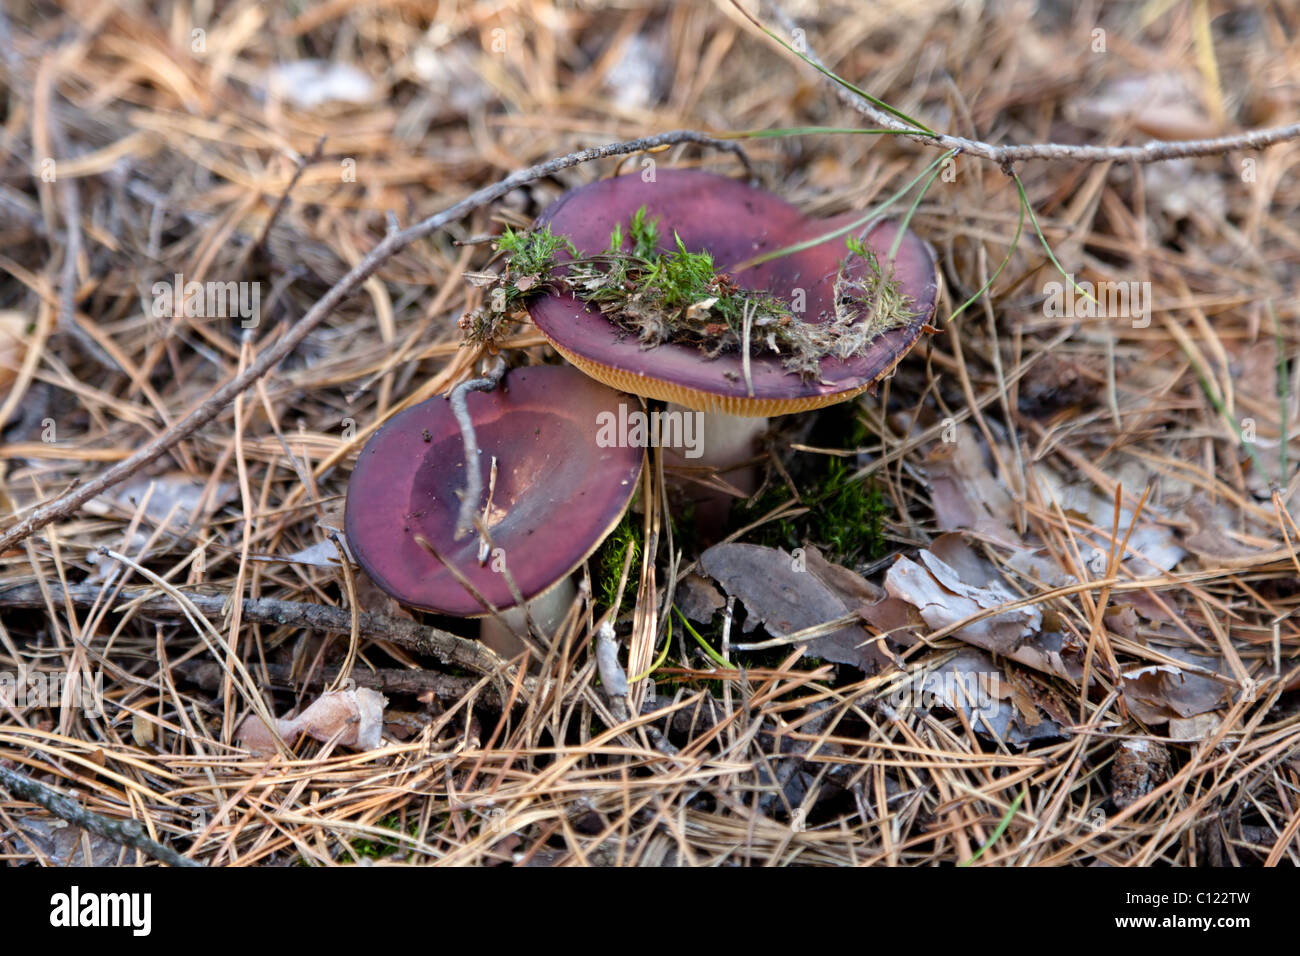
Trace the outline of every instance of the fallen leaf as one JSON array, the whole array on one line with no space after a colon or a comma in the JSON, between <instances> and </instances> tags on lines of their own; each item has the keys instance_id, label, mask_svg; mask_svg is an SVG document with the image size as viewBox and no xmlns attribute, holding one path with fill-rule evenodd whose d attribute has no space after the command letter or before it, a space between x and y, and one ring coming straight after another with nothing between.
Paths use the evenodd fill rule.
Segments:
<instances>
[{"instance_id":1,"label":"fallen leaf","mask_svg":"<svg viewBox=\"0 0 1300 956\"><path fill-rule=\"evenodd\" d=\"M901 556L886 574L886 590L892 596L906 601L917 607L926 623L933 629L941 629L977 615L1015 602L1017 597L999 584L987 587L964 583L956 570L931 552L923 550L918 553L920 564ZM959 638L996 653L1010 656L1041 630L1042 614L1034 605L999 612L967 624L954 632Z\"/></svg>"},{"instance_id":2,"label":"fallen leaf","mask_svg":"<svg viewBox=\"0 0 1300 956\"><path fill-rule=\"evenodd\" d=\"M925 457L924 467L931 494L937 527L942 531L971 530L1009 547L1017 547L1021 544L1019 536L1014 530L1014 508L1010 494L986 464L984 451L974 431L965 425L957 425L953 436L955 440L936 443Z\"/></svg>"},{"instance_id":3,"label":"fallen leaf","mask_svg":"<svg viewBox=\"0 0 1300 956\"><path fill-rule=\"evenodd\" d=\"M693 572L686 576L676 590L674 600L679 611L689 619L701 623L709 623L716 612L724 606L725 601L718 590L707 578Z\"/></svg>"},{"instance_id":4,"label":"fallen leaf","mask_svg":"<svg viewBox=\"0 0 1300 956\"><path fill-rule=\"evenodd\" d=\"M1042 717L1031 704L1027 704L1031 716L1028 720L1016 705L1017 687L1005 680L997 664L990 655L976 648L962 648L937 668L915 668L910 676L895 683L886 699L896 711L904 711L909 704L924 710L939 706L955 713L961 713L976 732L1016 746L1023 746L1035 740L1052 739L1064 736L1057 722Z\"/></svg>"},{"instance_id":5,"label":"fallen leaf","mask_svg":"<svg viewBox=\"0 0 1300 956\"><path fill-rule=\"evenodd\" d=\"M85 832L63 820L48 816L27 816L14 818L15 832L12 838L18 853L40 852L52 865L62 867L115 866L123 851L122 847L106 838ZM125 850L127 863L134 862L135 853ZM90 860L84 857L88 845Z\"/></svg>"},{"instance_id":6,"label":"fallen leaf","mask_svg":"<svg viewBox=\"0 0 1300 956\"><path fill-rule=\"evenodd\" d=\"M1048 549L1026 549L1015 550L1006 560L1006 566L1031 582L1051 588L1062 587L1077 583L1077 579L1060 568Z\"/></svg>"},{"instance_id":7,"label":"fallen leaf","mask_svg":"<svg viewBox=\"0 0 1300 956\"><path fill-rule=\"evenodd\" d=\"M383 724L383 709L388 700L379 692L366 688L354 688L349 690L325 692L294 718L277 718L277 729L281 738L290 742L303 732L323 743L337 738L340 744L353 749L368 750L377 748L380 744ZM277 751L274 737L256 714L244 718L236 732L236 737L243 746L256 753L267 754Z\"/></svg>"},{"instance_id":8,"label":"fallen leaf","mask_svg":"<svg viewBox=\"0 0 1300 956\"><path fill-rule=\"evenodd\" d=\"M1099 534L1083 530L1076 533L1080 554L1088 573L1095 576L1104 576L1112 547L1110 536L1115 520L1114 495L1100 493L1089 481L1066 482L1048 468L1036 468L1033 473L1046 507L1051 508L1053 500L1064 513L1081 517L1098 529ZM1172 529L1153 520L1162 516L1160 508L1153 503L1154 493L1143 508L1142 520L1129 532L1134 523L1134 514L1127 506L1120 509L1118 526L1121 541L1128 534L1128 546L1121 558L1126 567L1137 577L1147 577L1171 570L1187 553L1177 542ZM1142 488L1153 481L1156 494L1164 481L1135 466L1121 468L1113 477L1126 489Z\"/></svg>"},{"instance_id":9,"label":"fallen leaf","mask_svg":"<svg viewBox=\"0 0 1300 956\"><path fill-rule=\"evenodd\" d=\"M288 563L327 568L339 568L340 564L339 550L332 540L326 539L287 555L262 555L256 556L258 560Z\"/></svg>"},{"instance_id":10,"label":"fallen leaf","mask_svg":"<svg viewBox=\"0 0 1300 956\"><path fill-rule=\"evenodd\" d=\"M1193 525L1194 531L1185 537L1183 543L1206 568L1245 567L1270 559L1268 553L1232 540L1214 508L1204 500L1194 498L1185 505L1185 513Z\"/></svg>"},{"instance_id":11,"label":"fallen leaf","mask_svg":"<svg viewBox=\"0 0 1300 956\"><path fill-rule=\"evenodd\" d=\"M1226 686L1210 678L1187 671L1173 664L1154 664L1123 671L1123 696L1130 712L1147 724L1162 724L1174 718L1187 718L1213 711L1227 696ZM1222 665L1220 658L1199 658L1178 647L1162 648L1164 654L1217 673Z\"/></svg>"},{"instance_id":12,"label":"fallen leaf","mask_svg":"<svg viewBox=\"0 0 1300 956\"><path fill-rule=\"evenodd\" d=\"M875 603L858 607L858 615L874 627L881 634L886 635L886 641L891 645L900 649L905 649L919 642L918 630L925 630L925 624L916 608L907 602L891 597L887 597Z\"/></svg>"},{"instance_id":13,"label":"fallen leaf","mask_svg":"<svg viewBox=\"0 0 1300 956\"><path fill-rule=\"evenodd\" d=\"M743 629L747 633L762 623L774 637L782 637L844 616L854 610L815 575L806 570L795 570L806 565L783 550L749 544L725 543L712 546L701 555L700 567L727 591L743 602L748 612ZM872 674L889 659L872 637L862 626L853 624L808 641L807 655L854 666Z\"/></svg>"},{"instance_id":14,"label":"fallen leaf","mask_svg":"<svg viewBox=\"0 0 1300 956\"><path fill-rule=\"evenodd\" d=\"M93 499L84 508L92 514L103 515L114 509L132 515L144 504L144 516L157 526L172 515L170 529L180 530L190 523L202 501L207 482L180 471L174 471L151 477L143 476L131 479L110 492ZM219 508L232 498L237 489L232 483L218 482L206 504L211 511Z\"/></svg>"},{"instance_id":15,"label":"fallen leaf","mask_svg":"<svg viewBox=\"0 0 1300 956\"><path fill-rule=\"evenodd\" d=\"M828 561L815 546L805 542L803 548L806 568L842 600L848 606L877 603L885 596L883 590L849 568Z\"/></svg>"},{"instance_id":16,"label":"fallen leaf","mask_svg":"<svg viewBox=\"0 0 1300 956\"><path fill-rule=\"evenodd\" d=\"M930 551L923 550L918 553L919 563L901 556L886 573L885 586L889 595L916 608L925 624L933 630L949 627L974 616L1002 608L1019 600L997 577L996 569L968 549L959 562L975 583L963 579L962 573ZM1060 633L1043 630L1043 614L1034 604L990 614L955 630L952 636L985 650L1077 683L1082 674L1082 666ZM951 556L958 550L953 541L946 541L944 550Z\"/></svg>"}]
</instances>

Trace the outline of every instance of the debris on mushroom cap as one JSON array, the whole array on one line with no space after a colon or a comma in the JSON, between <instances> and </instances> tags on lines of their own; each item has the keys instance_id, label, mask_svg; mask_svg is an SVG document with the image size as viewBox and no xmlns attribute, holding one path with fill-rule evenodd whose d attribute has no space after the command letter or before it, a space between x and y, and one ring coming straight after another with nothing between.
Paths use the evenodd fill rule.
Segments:
<instances>
[{"instance_id":1,"label":"debris on mushroom cap","mask_svg":"<svg viewBox=\"0 0 1300 956\"><path fill-rule=\"evenodd\" d=\"M498 470L494 488L486 480L478 506L496 550L480 565L478 533L455 540L460 491L466 486L464 441L447 400L438 396L395 415L365 444L349 483L345 523L348 542L361 567L385 591L407 605L459 616L480 616L488 612L447 567L416 540L421 536L499 610L515 604L502 564L528 601L573 571L617 525L636 488L644 454L639 447L599 447L598 416L632 400L567 367L545 366L512 370L494 391L469 393L467 401L486 474L495 456Z\"/></svg>"},{"instance_id":2,"label":"debris on mushroom cap","mask_svg":"<svg viewBox=\"0 0 1300 956\"><path fill-rule=\"evenodd\" d=\"M823 357L820 377L808 381L787 371L777 357L726 354L707 359L689 345L668 342L649 349L571 294L549 294L528 304L531 319L563 356L588 375L622 390L707 411L756 416L787 414L854 398L889 373L918 339L934 313L938 295L938 275L931 249L911 232L905 232L893 262L893 275L911 302L912 317L900 327L883 332L865 350L846 359ZM537 223L570 240L581 255L589 255L606 248L613 227L628 220L641 206L660 221L660 244L664 247L678 235L689 249L710 251L719 269L726 270L755 257L815 237L851 222L857 213L830 220L808 219L795 207L772 194L720 176L691 170L659 170L651 183L634 174L600 181L567 193L541 215ZM804 301L804 321L813 322L834 313L835 285L845 243L831 240L736 273L734 278L744 287ZM863 240L884 263L899 229L894 222L878 222Z\"/></svg>"}]
</instances>

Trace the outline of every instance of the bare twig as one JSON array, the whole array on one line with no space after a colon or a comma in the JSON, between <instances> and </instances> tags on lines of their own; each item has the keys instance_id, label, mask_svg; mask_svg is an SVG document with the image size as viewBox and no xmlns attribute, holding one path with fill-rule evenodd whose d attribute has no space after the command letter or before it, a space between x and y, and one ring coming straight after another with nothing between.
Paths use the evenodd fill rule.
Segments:
<instances>
[{"instance_id":1,"label":"bare twig","mask_svg":"<svg viewBox=\"0 0 1300 956\"><path fill-rule=\"evenodd\" d=\"M359 635L382 639L482 674L494 674L501 665L499 658L481 644L433 627L373 613L360 613L357 623ZM349 610L329 606L262 598L243 600L242 618L246 622L274 626L284 626L340 633L351 633L352 616ZM143 588L122 590L118 603L138 602L139 609L146 613L183 616L182 607L170 596ZM95 585L71 585L64 587L51 581L47 586L53 603L61 604L65 601L77 606L92 606L102 598L102 588ZM42 608L47 606L39 585L30 584L0 590L0 606ZM223 620L226 599L220 595L186 591L181 594L207 618L217 621Z\"/></svg>"},{"instance_id":2,"label":"bare twig","mask_svg":"<svg viewBox=\"0 0 1300 956\"><path fill-rule=\"evenodd\" d=\"M172 866L183 867L199 867L203 864L183 856L174 850L149 838L139 822L127 819L117 820L105 817L85 809L73 798L21 774L0 766L0 784L17 797L36 803L58 817L114 843L135 849L152 858Z\"/></svg>"},{"instance_id":3,"label":"bare twig","mask_svg":"<svg viewBox=\"0 0 1300 956\"><path fill-rule=\"evenodd\" d=\"M327 137L323 134L316 143L311 154L306 157L299 157L295 171L279 197L255 243L248 250L261 248L265 245L271 230L287 201L292 191L306 169L320 160Z\"/></svg>"},{"instance_id":4,"label":"bare twig","mask_svg":"<svg viewBox=\"0 0 1300 956\"><path fill-rule=\"evenodd\" d=\"M624 155L681 143L708 145L744 156L737 144L722 141L695 130L676 130L633 140L584 149L514 173L406 229L390 233L342 278L332 286L277 343L263 351L254 362L219 388L196 409L128 457L85 484L71 488L53 500L34 508L29 514L0 535L0 553L7 551L36 531L57 520L69 516L87 502L159 458L215 418L240 394L286 358L341 302L377 271L381 264L402 249L521 186L574 166L615 155Z\"/></svg>"},{"instance_id":5,"label":"bare twig","mask_svg":"<svg viewBox=\"0 0 1300 956\"><path fill-rule=\"evenodd\" d=\"M505 361L503 356L498 356L493 368L483 377L465 381L454 388L449 397L450 404L463 438L466 467L466 486L462 492L455 537L459 540L473 530L475 514L483 487L482 469L476 433L467 406L468 393L472 391L489 391L496 388L505 372Z\"/></svg>"},{"instance_id":6,"label":"bare twig","mask_svg":"<svg viewBox=\"0 0 1300 956\"><path fill-rule=\"evenodd\" d=\"M1014 162L1035 159L1096 163L1107 162L1144 164L1198 156L1218 155L1237 150L1257 150L1300 137L1300 122L1284 126L1207 139L1174 141L1155 141L1142 145L1118 146L1099 146L1049 143L996 145L977 140L946 134L906 133L907 137L921 144L945 150L950 150L991 160L1007 172ZM896 130L908 130L910 126L829 77L824 78L842 101L881 127ZM794 22L774 0L765 0L774 20L790 34L796 29ZM826 72L830 70L810 47L801 52L813 64ZM762 30L762 25L735 1L731 1L746 17Z\"/></svg>"}]
</instances>

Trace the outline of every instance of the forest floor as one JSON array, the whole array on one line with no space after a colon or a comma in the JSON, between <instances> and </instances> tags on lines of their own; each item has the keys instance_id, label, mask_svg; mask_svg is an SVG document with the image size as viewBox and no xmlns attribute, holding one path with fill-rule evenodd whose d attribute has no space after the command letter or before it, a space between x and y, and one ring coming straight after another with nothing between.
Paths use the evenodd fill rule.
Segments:
<instances>
[{"instance_id":1,"label":"forest floor","mask_svg":"<svg viewBox=\"0 0 1300 956\"><path fill-rule=\"evenodd\" d=\"M392 255L277 366L158 460L0 554L0 767L74 796L100 818L140 820L151 838L205 865L334 865L369 861L490 865L1258 865L1300 861L1300 492L1300 299L1300 144L1159 163L1028 161L1014 167L1043 238L1022 212L1016 179L974 155L946 162L915 205L909 228L934 247L943 286L934 326L874 395L773 421L763 440L758 491L733 503L722 537L755 548L715 551L710 563L672 469L647 468L629 515L578 573L581 597L529 668L503 662L474 642L478 624L403 608L340 557L348 479L363 443L393 414L474 376L488 355L463 343L459 320L483 295L464 275L489 268L488 236L523 228L564 191L618 173L686 166L744 178L736 154L694 145L577 165L514 191ZM3 15L3 138L0 147L0 515L24 516L154 441L271 348L398 222L410 225L535 162L660 131L870 127L814 70L755 29L730 3L329 3L302 7L235 3L67 4L56 18L20 2ZM805 33L782 34L882 101L933 128L992 143L1129 144L1210 137L1300 121L1300 22L1285 4L1220 13L1218 4L1114 4L1086 16L1052 4L922 2L785 5ZM815 217L869 209L924 172L941 154L907 137L808 133L740 141L762 186ZM0 786L0 861L149 863L149 856L70 826ZM771 560L807 562L797 604L839 607L849 653L751 626L772 612ZM245 312L187 315L167 289L193 281L243 284ZM246 722L298 714L317 704L315 730L251 752ZM514 366L562 362L522 312L501 346ZM595 653L599 622L610 620L629 692L611 695ZM365 689L384 694L382 717L357 712ZM1097 309L1061 273L1099 292Z\"/></svg>"}]
</instances>

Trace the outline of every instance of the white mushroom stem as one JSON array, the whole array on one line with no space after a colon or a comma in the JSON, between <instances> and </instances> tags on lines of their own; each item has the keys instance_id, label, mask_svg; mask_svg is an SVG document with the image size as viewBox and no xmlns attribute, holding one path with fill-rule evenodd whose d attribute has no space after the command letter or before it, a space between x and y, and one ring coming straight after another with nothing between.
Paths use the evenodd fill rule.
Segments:
<instances>
[{"instance_id":1,"label":"white mushroom stem","mask_svg":"<svg viewBox=\"0 0 1300 956\"><path fill-rule=\"evenodd\" d=\"M684 449L671 448L668 460L673 464L694 468L709 468L718 472L723 480L750 494L756 487L757 473L754 468L736 469L735 466L754 457L758 447L758 440L767 430L770 421L766 418L733 415L721 412L699 413L675 403L668 403L666 412L687 415L698 415L703 426L696 438L696 447Z\"/></svg>"},{"instance_id":2,"label":"white mushroom stem","mask_svg":"<svg viewBox=\"0 0 1300 956\"><path fill-rule=\"evenodd\" d=\"M509 659L517 656L525 650L524 644L514 634L527 634L527 622L523 607L517 606L503 611L499 617L489 615L481 619L480 630L480 640L502 657ZM577 590L571 575L567 575L550 588L527 603L528 614L543 633L549 636L553 635L570 609L577 594Z\"/></svg>"}]
</instances>

